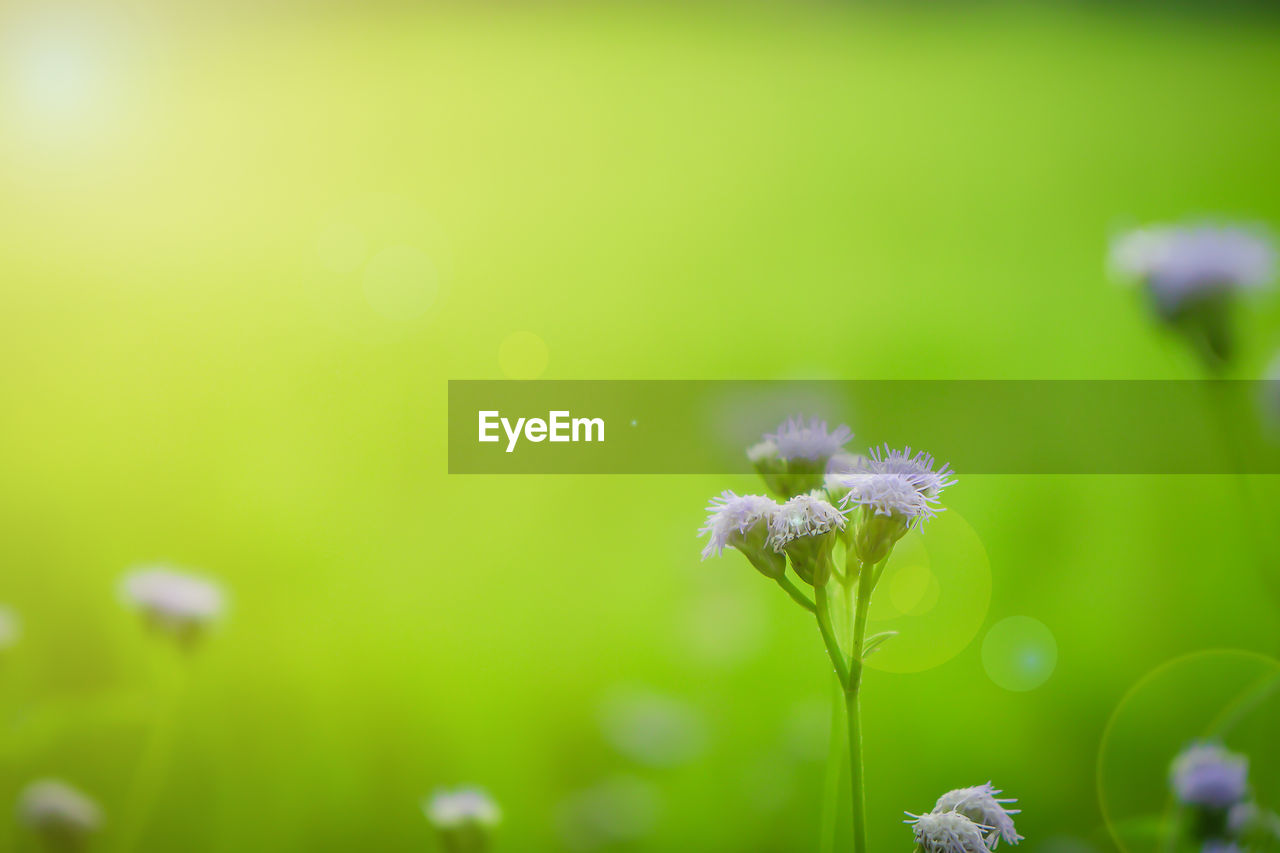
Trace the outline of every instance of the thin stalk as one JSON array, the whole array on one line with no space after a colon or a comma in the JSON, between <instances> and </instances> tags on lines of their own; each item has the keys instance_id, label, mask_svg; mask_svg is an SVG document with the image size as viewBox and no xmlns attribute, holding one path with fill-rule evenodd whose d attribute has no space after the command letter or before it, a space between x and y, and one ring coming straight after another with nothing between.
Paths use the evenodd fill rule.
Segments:
<instances>
[{"instance_id":1,"label":"thin stalk","mask_svg":"<svg viewBox=\"0 0 1280 853\"><path fill-rule=\"evenodd\" d=\"M123 820L116 849L122 853L137 849L162 788L169 766L185 674L180 666L173 672L172 661L166 661L171 671L167 673L168 682L131 785L123 811Z\"/></svg>"},{"instance_id":2,"label":"thin stalk","mask_svg":"<svg viewBox=\"0 0 1280 853\"><path fill-rule=\"evenodd\" d=\"M845 753L844 692L843 687L838 687L833 694L831 721L826 769L824 781L821 815L819 847L820 853L833 853L835 846L835 838L837 823L839 792Z\"/></svg>"},{"instance_id":3,"label":"thin stalk","mask_svg":"<svg viewBox=\"0 0 1280 853\"><path fill-rule=\"evenodd\" d=\"M845 683L846 710L850 764L854 852L866 853L867 845L866 811L861 722L860 691L863 666L862 657L867 618L872 590L879 576L877 566L864 562L861 566L858 583L850 660L850 677Z\"/></svg>"},{"instance_id":4,"label":"thin stalk","mask_svg":"<svg viewBox=\"0 0 1280 853\"><path fill-rule=\"evenodd\" d=\"M849 665L839 645L831 622L830 607L830 602L825 585L815 586L816 610L816 617L826 650L835 670L837 677L842 688L847 689L850 674Z\"/></svg>"},{"instance_id":5,"label":"thin stalk","mask_svg":"<svg viewBox=\"0 0 1280 853\"><path fill-rule=\"evenodd\" d=\"M816 604L811 600L784 574L777 578L777 582L788 595L801 606L812 613L816 613Z\"/></svg>"}]
</instances>

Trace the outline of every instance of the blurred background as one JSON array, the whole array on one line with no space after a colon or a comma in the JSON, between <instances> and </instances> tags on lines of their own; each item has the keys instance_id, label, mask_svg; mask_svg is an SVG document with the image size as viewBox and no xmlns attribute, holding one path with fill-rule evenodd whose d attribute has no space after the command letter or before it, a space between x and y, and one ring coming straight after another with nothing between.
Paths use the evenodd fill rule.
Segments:
<instances>
[{"instance_id":1,"label":"blurred background","mask_svg":"<svg viewBox=\"0 0 1280 853\"><path fill-rule=\"evenodd\" d=\"M91 850L224 851L436 850L420 801L439 785L482 784L504 809L494 850L816 850L833 686L812 621L735 554L699 564L701 508L720 489L755 490L750 478L446 476L446 379L1199 378L1196 357L1106 275L1107 240L1125 226L1216 215L1280 226L1280 18L1265 7L1200 4L605 4L7 3L0 12L0 597L22 629L0 660L0 804L36 777L61 777L96 799L105 817ZM939 652L868 676L864 704L872 850L910 850L902 811L926 811L943 790L993 780L1021 802L1024 849L1054 853L1153 849L1144 822L1166 805L1167 760L1273 663L1280 646L1280 487L1273 478L960 475L928 570L903 580L891 602L905 612L964 601L935 624ZM196 649L184 653L151 633L118 600L123 573L156 562L197 571L224 584L229 612ZM1226 741L1253 758L1258 799L1280 808L1279 702L1271 697L1246 713ZM1280 345L1280 304L1264 297L1241 314L1234 378L1257 378ZM2 820L2 849L36 849L30 832Z\"/></svg>"}]
</instances>

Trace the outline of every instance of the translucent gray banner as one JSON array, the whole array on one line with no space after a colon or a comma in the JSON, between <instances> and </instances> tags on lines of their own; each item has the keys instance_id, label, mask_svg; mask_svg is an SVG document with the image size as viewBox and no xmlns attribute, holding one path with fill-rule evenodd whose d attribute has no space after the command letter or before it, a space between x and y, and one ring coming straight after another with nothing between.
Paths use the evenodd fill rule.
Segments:
<instances>
[{"instance_id":1,"label":"translucent gray banner","mask_svg":"<svg viewBox=\"0 0 1280 853\"><path fill-rule=\"evenodd\" d=\"M847 450L857 453L882 444L927 450L959 472L974 474L1280 474L1280 382L1198 381L470 381L449 381L448 466L452 474L726 474L752 471L744 451L790 416L821 417L832 427L845 423L856 433Z\"/></svg>"}]
</instances>

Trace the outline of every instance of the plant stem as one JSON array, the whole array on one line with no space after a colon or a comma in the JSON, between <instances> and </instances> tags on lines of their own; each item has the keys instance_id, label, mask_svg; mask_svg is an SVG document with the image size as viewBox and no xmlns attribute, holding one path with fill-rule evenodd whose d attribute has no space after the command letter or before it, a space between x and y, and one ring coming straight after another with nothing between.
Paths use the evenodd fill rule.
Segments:
<instances>
[{"instance_id":1,"label":"plant stem","mask_svg":"<svg viewBox=\"0 0 1280 853\"><path fill-rule=\"evenodd\" d=\"M157 704L157 713L151 724L149 735L127 796L116 849L123 853L135 850L143 836L156 801L161 792L173 745L178 710L181 700L185 673L180 668L173 670L172 661L166 661L169 665L162 697Z\"/></svg>"},{"instance_id":2,"label":"plant stem","mask_svg":"<svg viewBox=\"0 0 1280 853\"><path fill-rule=\"evenodd\" d=\"M849 682L849 666L839 645L831 623L829 600L825 585L815 586L816 610L816 616L822 638L842 689L847 689Z\"/></svg>"},{"instance_id":3,"label":"plant stem","mask_svg":"<svg viewBox=\"0 0 1280 853\"><path fill-rule=\"evenodd\" d=\"M849 665L849 678L845 684L846 713L848 728L848 743L850 763L854 853L866 853L867 847L866 814L861 725L860 692L863 663L862 659L868 610L872 591L879 576L878 566L863 562L860 569Z\"/></svg>"},{"instance_id":4,"label":"plant stem","mask_svg":"<svg viewBox=\"0 0 1280 853\"><path fill-rule=\"evenodd\" d=\"M811 600L784 574L777 578L777 582L788 595L795 601L811 613L816 613L816 604Z\"/></svg>"},{"instance_id":5,"label":"plant stem","mask_svg":"<svg viewBox=\"0 0 1280 853\"><path fill-rule=\"evenodd\" d=\"M845 690L852 799L853 831L854 853L867 853L866 834L865 801L863 772L860 704L858 688Z\"/></svg>"},{"instance_id":6,"label":"plant stem","mask_svg":"<svg viewBox=\"0 0 1280 853\"><path fill-rule=\"evenodd\" d=\"M821 815L819 849L820 853L834 853L835 837L837 822L839 792L845 753L844 698L844 689L840 686L833 694L828 752L824 784Z\"/></svg>"}]
</instances>

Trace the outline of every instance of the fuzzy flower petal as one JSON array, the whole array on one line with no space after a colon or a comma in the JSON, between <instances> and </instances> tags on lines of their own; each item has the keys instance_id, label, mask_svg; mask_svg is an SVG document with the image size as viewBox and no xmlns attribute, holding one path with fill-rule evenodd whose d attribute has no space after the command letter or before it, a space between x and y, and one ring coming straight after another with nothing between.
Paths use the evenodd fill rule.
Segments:
<instances>
[{"instance_id":1,"label":"fuzzy flower petal","mask_svg":"<svg viewBox=\"0 0 1280 853\"><path fill-rule=\"evenodd\" d=\"M1276 251L1267 234L1260 229L1240 226L1198 225L1194 226L1158 226L1138 229L1122 235L1112 243L1110 261L1113 271L1122 277L1140 280L1145 283L1160 310L1168 315L1174 313L1186 303L1213 293L1257 289L1269 283L1275 275Z\"/></svg>"},{"instance_id":2,"label":"fuzzy flower petal","mask_svg":"<svg viewBox=\"0 0 1280 853\"><path fill-rule=\"evenodd\" d=\"M902 515L911 520L932 518L939 511L938 500L941 491L955 482L950 467L945 464L935 470L935 461L929 453L919 452L913 455L909 447L899 451L886 448L873 450L869 457L843 457L834 472L828 475L828 482L834 487L848 491L841 500L842 507L854 504L870 507L879 515Z\"/></svg>"},{"instance_id":3,"label":"fuzzy flower petal","mask_svg":"<svg viewBox=\"0 0 1280 853\"><path fill-rule=\"evenodd\" d=\"M826 422L814 417L807 424L799 416L788 419L774 434L764 436L763 446L772 445L779 457L787 459L825 460L840 452L854 435L847 425L841 425L829 431ZM749 453L756 452L762 445L756 445Z\"/></svg>"},{"instance_id":4,"label":"fuzzy flower petal","mask_svg":"<svg viewBox=\"0 0 1280 853\"><path fill-rule=\"evenodd\" d=\"M1210 742L1191 743L1172 763L1170 771L1170 782L1177 799L1185 805L1225 809L1244 800L1248 792L1248 757L1230 752L1219 744Z\"/></svg>"},{"instance_id":5,"label":"fuzzy flower petal","mask_svg":"<svg viewBox=\"0 0 1280 853\"><path fill-rule=\"evenodd\" d=\"M913 826L915 840L921 853L987 853L988 849L984 839L984 832L992 831L992 827L979 824L962 814L953 811L920 815L908 814L909 819L905 822Z\"/></svg>"},{"instance_id":6,"label":"fuzzy flower petal","mask_svg":"<svg viewBox=\"0 0 1280 853\"><path fill-rule=\"evenodd\" d=\"M964 815L975 822L991 828L986 840L991 849L995 849L1001 839L1011 844L1016 844L1023 838L1016 831L1012 815L1018 814L1019 810L1006 808L1007 804L1017 803L1015 798L997 798L1002 793L989 782L982 785L950 791L939 798L933 810L934 814L954 811Z\"/></svg>"},{"instance_id":7,"label":"fuzzy flower petal","mask_svg":"<svg viewBox=\"0 0 1280 853\"><path fill-rule=\"evenodd\" d=\"M455 829L467 825L490 827L500 822L501 814L499 807L486 792L478 788L459 788L455 790L438 790L423 805L424 812L432 825L441 830Z\"/></svg>"},{"instance_id":8,"label":"fuzzy flower petal","mask_svg":"<svg viewBox=\"0 0 1280 853\"><path fill-rule=\"evenodd\" d=\"M124 579L122 590L124 600L160 625L175 630L185 630L203 627L217 619L224 611L224 598L221 588L211 581L193 575L158 568L133 572Z\"/></svg>"},{"instance_id":9,"label":"fuzzy flower petal","mask_svg":"<svg viewBox=\"0 0 1280 853\"><path fill-rule=\"evenodd\" d=\"M770 541L775 551L782 552L787 543L805 536L814 536L844 528L847 520L842 512L826 500L813 494L798 495L776 509L771 518L769 527Z\"/></svg>"},{"instance_id":10,"label":"fuzzy flower petal","mask_svg":"<svg viewBox=\"0 0 1280 853\"><path fill-rule=\"evenodd\" d=\"M14 645L21 636L21 623L16 613L6 606L0 605L0 650L6 649Z\"/></svg>"},{"instance_id":11,"label":"fuzzy flower petal","mask_svg":"<svg viewBox=\"0 0 1280 853\"><path fill-rule=\"evenodd\" d=\"M708 535L710 540L702 552L702 559L722 554L724 548L729 546L729 538L736 533L744 533L758 523L768 524L774 513L779 507L773 499L758 495L739 496L727 489L720 496L713 498L706 508L708 515L706 524L698 531L698 535Z\"/></svg>"},{"instance_id":12,"label":"fuzzy flower petal","mask_svg":"<svg viewBox=\"0 0 1280 853\"><path fill-rule=\"evenodd\" d=\"M74 838L94 832L102 824L102 814L98 805L85 794L64 782L54 779L44 779L29 784L19 796L18 813L20 820L33 830L62 838Z\"/></svg>"}]
</instances>

